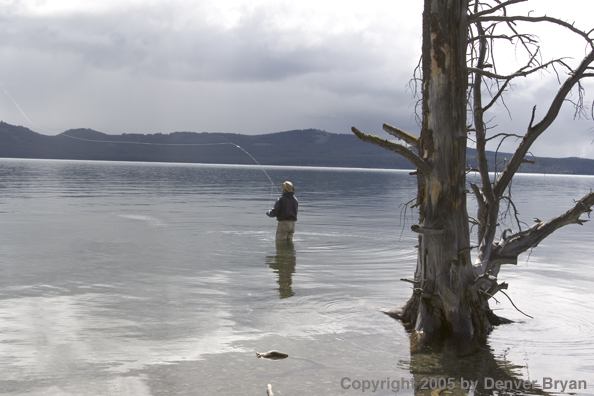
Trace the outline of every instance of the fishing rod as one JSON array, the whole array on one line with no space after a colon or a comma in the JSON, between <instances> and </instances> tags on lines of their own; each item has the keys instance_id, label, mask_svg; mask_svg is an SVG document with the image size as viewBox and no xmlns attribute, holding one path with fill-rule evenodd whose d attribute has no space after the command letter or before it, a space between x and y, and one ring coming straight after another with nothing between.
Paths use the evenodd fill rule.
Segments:
<instances>
[{"instance_id":1,"label":"fishing rod","mask_svg":"<svg viewBox=\"0 0 594 396\"><path fill-rule=\"evenodd\" d=\"M56 136L62 136L74 139L85 141L101 143L129 144L146 145L175 146L197 146L220 145L232 145L246 153L261 169L265 174L271 183L271 185L275 188L276 192L280 194L279 190L261 164L246 150L240 146L232 142L212 143L206 143L200 144L196 143L181 143L177 144L173 143L153 143L137 142L117 141L97 140L81 138L62 133ZM29 118L14 99L9 93L5 86L8 83L0 82L0 85L3 89L5 93L29 123L35 127L46 131L53 132L35 125Z\"/></svg>"},{"instance_id":2,"label":"fishing rod","mask_svg":"<svg viewBox=\"0 0 594 396\"><path fill-rule=\"evenodd\" d=\"M87 139L73 136L63 133L57 136L67 137L73 139L91 142L102 143L129 144L143 145L164 146L203 146L226 145L230 145L234 146L242 151L248 155L261 169L267 177L279 195L280 193L277 187L262 165L246 150L237 144L232 142L210 143L159 143L137 142L123 141L103 140Z\"/></svg>"},{"instance_id":3,"label":"fishing rod","mask_svg":"<svg viewBox=\"0 0 594 396\"><path fill-rule=\"evenodd\" d=\"M54 132L38 126L30 120L26 113L23 110L18 104L8 91L4 85L9 83L0 82L0 86L2 86L4 92L13 103L20 112L28 122L36 128L39 129L49 132Z\"/></svg>"}]
</instances>

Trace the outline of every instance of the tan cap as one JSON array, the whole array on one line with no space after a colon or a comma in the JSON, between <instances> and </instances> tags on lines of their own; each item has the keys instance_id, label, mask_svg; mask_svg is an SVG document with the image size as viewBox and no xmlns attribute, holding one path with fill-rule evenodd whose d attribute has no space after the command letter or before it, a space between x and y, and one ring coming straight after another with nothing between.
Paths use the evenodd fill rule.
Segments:
<instances>
[{"instance_id":1,"label":"tan cap","mask_svg":"<svg viewBox=\"0 0 594 396\"><path fill-rule=\"evenodd\" d=\"M286 181L283 183L281 183L281 185L284 189L285 191L290 192L295 192L295 189L293 185L290 181Z\"/></svg>"}]
</instances>

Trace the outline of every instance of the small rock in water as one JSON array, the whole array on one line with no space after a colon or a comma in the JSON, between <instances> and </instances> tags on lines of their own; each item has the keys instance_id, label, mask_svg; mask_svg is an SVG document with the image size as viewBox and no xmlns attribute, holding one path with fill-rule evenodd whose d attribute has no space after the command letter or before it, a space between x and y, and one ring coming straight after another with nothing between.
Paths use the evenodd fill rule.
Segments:
<instances>
[{"instance_id":1,"label":"small rock in water","mask_svg":"<svg viewBox=\"0 0 594 396\"><path fill-rule=\"evenodd\" d=\"M263 353L256 353L257 358L263 358L275 360L287 358L289 356L286 353L274 350L271 351Z\"/></svg>"}]
</instances>

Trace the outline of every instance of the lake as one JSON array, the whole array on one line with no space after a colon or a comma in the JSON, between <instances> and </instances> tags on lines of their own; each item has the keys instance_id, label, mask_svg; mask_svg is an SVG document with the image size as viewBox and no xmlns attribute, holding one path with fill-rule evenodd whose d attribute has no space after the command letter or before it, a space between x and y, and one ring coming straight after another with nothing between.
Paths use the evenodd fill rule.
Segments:
<instances>
[{"instance_id":1,"label":"lake","mask_svg":"<svg viewBox=\"0 0 594 396\"><path fill-rule=\"evenodd\" d=\"M413 276L416 260L416 235L409 231L417 216L402 205L416 196L416 179L405 171L324 168L0 159L0 393L10 395L264 395L270 383L276 396L301 395L412 394L429 396L439 379L452 380L456 388L443 394L466 395L503 394L485 381L510 379L536 381L537 388L524 393L541 394L550 380L566 382L565 394L594 395L594 224L568 226L558 231L534 250L521 256L517 266L504 266L498 278L510 284L507 292L518 308L534 318L524 316L500 293L492 306L498 314L517 322L494 329L483 352L459 359L438 348L411 356L409 336L400 324L378 311L402 304L411 296L411 286L399 279ZM594 177L542 175L518 175L512 189L522 220L531 225L535 216L545 220L564 212L594 187ZM276 221L264 215L278 195L263 170L278 184L288 179L295 185L300 212L293 244L275 244ZM276 349L290 354L285 360L257 359L255 353ZM585 382L588 389L570 390L568 380ZM545 393L562 393L561 383L551 382ZM384 381L383 389L363 389L373 381ZM407 381L413 380L429 389L407 389ZM480 385L471 388L468 381L479 381Z\"/></svg>"}]
</instances>

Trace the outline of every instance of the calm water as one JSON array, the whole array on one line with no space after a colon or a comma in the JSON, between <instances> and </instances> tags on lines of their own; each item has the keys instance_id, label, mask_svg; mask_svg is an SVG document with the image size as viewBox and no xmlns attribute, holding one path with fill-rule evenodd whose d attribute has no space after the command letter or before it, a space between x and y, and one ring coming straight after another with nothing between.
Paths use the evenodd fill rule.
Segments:
<instances>
[{"instance_id":1,"label":"calm water","mask_svg":"<svg viewBox=\"0 0 594 396\"><path fill-rule=\"evenodd\" d=\"M10 395L262 395L270 382L276 395L394 395L393 389L342 389L364 380L453 378L457 383L453 394L495 394L490 390L460 390L460 379L484 381L485 377L497 379L556 380L586 380L588 389L570 392L582 395L594 395L594 317L593 224L565 227L520 260L518 266L505 266L499 277L511 284L508 293L530 319L517 312L503 295L497 295L499 314L518 321L493 331L486 352L459 360L440 350L411 356L408 336L402 326L377 310L406 302L412 290L398 279L414 275L416 238L409 230L416 214L402 211L401 204L414 198L416 182L407 172L283 167L265 167L274 182L290 180L295 184L301 209L293 246L274 244L275 221L264 215L277 195L260 167L244 166L117 163L1 159L0 168L0 393ZM514 186L516 202L526 223L560 214L594 187L594 177L518 176ZM273 349L288 352L289 359L274 361L257 359L254 353ZM403 390L397 394L429 395L430 390Z\"/></svg>"}]
</instances>

